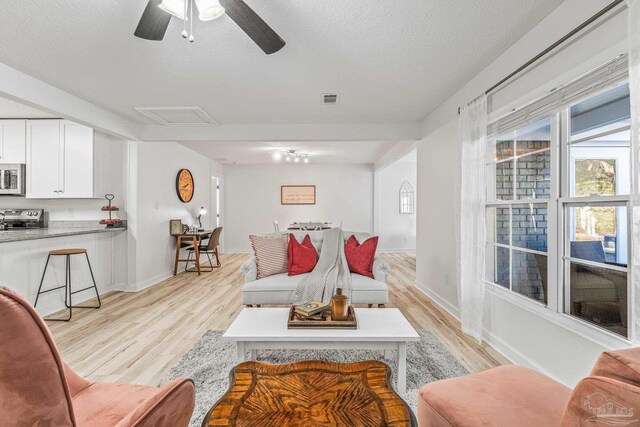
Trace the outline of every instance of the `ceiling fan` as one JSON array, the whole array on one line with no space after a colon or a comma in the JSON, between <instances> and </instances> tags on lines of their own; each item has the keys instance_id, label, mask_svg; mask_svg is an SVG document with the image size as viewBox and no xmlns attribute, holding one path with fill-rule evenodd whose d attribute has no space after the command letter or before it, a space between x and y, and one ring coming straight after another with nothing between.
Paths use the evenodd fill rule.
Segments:
<instances>
[{"instance_id":1,"label":"ceiling fan","mask_svg":"<svg viewBox=\"0 0 640 427\"><path fill-rule=\"evenodd\" d=\"M172 16L176 17L185 21L185 28L182 34L185 38L189 36L189 40L193 42L193 34L189 35L186 29L186 22L190 21L193 26L193 17L194 1L199 13L199 20L206 21L216 19L225 13L267 54L276 53L286 44L271 27L242 0L153 0L149 0L137 27L134 33L135 36L143 39L158 41L163 39Z\"/></svg>"}]
</instances>

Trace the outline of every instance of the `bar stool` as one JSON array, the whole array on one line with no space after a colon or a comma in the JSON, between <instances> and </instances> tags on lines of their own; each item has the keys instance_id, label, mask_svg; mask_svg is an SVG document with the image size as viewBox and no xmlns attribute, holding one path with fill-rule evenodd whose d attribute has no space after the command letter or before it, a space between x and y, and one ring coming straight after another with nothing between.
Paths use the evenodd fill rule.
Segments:
<instances>
[{"instance_id":1,"label":"bar stool","mask_svg":"<svg viewBox=\"0 0 640 427\"><path fill-rule=\"evenodd\" d=\"M36 307L40 295L49 292L60 289L65 288L65 305L69 310L69 316L65 319L46 319L44 320L57 321L69 321L72 316L72 308L95 308L97 309L101 307L101 303L93 273L86 249L76 248L78 249L67 249L53 250L49 252L39 287L34 306ZM71 280L70 257L73 255L79 255L84 254L86 258L93 283L93 285L76 291L71 292ZM49 262L52 256L66 256L65 271L65 285L42 291L43 282L45 277ZM72 301L72 295L92 288L95 289L96 295L98 302L98 306L73 306Z\"/></svg>"}]
</instances>

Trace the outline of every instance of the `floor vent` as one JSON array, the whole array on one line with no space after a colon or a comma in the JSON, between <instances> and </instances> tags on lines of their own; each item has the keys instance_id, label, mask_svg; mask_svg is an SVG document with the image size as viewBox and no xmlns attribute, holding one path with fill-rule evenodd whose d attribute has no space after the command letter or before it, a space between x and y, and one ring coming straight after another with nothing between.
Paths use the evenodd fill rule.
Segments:
<instances>
[{"instance_id":1,"label":"floor vent","mask_svg":"<svg viewBox=\"0 0 640 427\"><path fill-rule=\"evenodd\" d=\"M323 103L326 105L336 105L338 101L338 95L336 94L323 94Z\"/></svg>"},{"instance_id":2,"label":"floor vent","mask_svg":"<svg viewBox=\"0 0 640 427\"><path fill-rule=\"evenodd\" d=\"M138 112L151 119L157 123L166 126L217 126L220 124L199 107L135 107L134 109Z\"/></svg>"}]
</instances>

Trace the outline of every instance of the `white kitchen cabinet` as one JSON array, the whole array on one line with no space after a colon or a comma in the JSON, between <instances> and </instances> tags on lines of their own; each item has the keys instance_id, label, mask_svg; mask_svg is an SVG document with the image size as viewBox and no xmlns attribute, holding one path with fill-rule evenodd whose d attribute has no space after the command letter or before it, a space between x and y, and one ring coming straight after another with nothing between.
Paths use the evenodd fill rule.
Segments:
<instances>
[{"instance_id":1,"label":"white kitchen cabinet","mask_svg":"<svg viewBox=\"0 0 640 427\"><path fill-rule=\"evenodd\" d=\"M60 126L60 135L62 165L60 197L67 198L89 198L94 197L94 140L93 129L82 125L67 121L61 121Z\"/></svg>"},{"instance_id":2,"label":"white kitchen cabinet","mask_svg":"<svg viewBox=\"0 0 640 427\"><path fill-rule=\"evenodd\" d=\"M31 198L57 198L60 190L60 176L62 160L60 154L60 120L28 120L27 125L26 176L26 197Z\"/></svg>"},{"instance_id":3,"label":"white kitchen cabinet","mask_svg":"<svg viewBox=\"0 0 640 427\"><path fill-rule=\"evenodd\" d=\"M93 129L65 120L27 120L27 148L26 152L27 176L27 198L94 198L94 148Z\"/></svg>"},{"instance_id":4,"label":"white kitchen cabinet","mask_svg":"<svg viewBox=\"0 0 640 427\"><path fill-rule=\"evenodd\" d=\"M0 163L17 163L24 164L26 161L26 120L0 120Z\"/></svg>"}]
</instances>

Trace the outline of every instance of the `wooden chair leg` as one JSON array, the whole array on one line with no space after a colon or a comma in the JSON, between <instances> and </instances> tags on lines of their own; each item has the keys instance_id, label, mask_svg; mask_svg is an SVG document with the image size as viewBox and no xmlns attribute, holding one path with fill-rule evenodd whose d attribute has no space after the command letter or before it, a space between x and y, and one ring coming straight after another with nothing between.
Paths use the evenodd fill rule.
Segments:
<instances>
[{"instance_id":1,"label":"wooden chair leg","mask_svg":"<svg viewBox=\"0 0 640 427\"><path fill-rule=\"evenodd\" d=\"M373 304L368 304L368 308L372 308L373 306Z\"/></svg>"},{"instance_id":2,"label":"wooden chair leg","mask_svg":"<svg viewBox=\"0 0 640 427\"><path fill-rule=\"evenodd\" d=\"M218 248L217 246L215 249L215 256L217 263L217 268L221 267L221 263L219 259Z\"/></svg>"},{"instance_id":3,"label":"wooden chair leg","mask_svg":"<svg viewBox=\"0 0 640 427\"><path fill-rule=\"evenodd\" d=\"M385 304L378 304L378 308L385 308Z\"/></svg>"},{"instance_id":4,"label":"wooden chair leg","mask_svg":"<svg viewBox=\"0 0 640 427\"><path fill-rule=\"evenodd\" d=\"M257 304L256 307L259 308L262 306L259 304Z\"/></svg>"}]
</instances>

